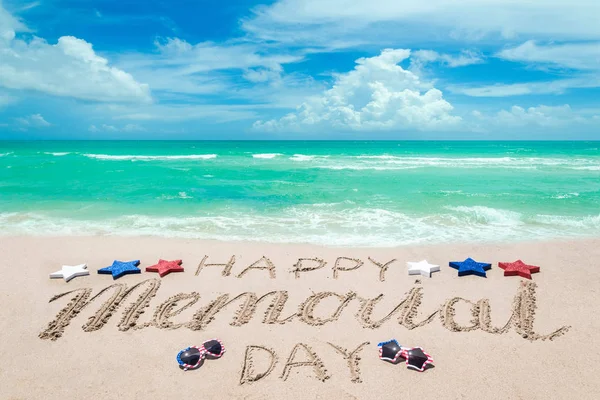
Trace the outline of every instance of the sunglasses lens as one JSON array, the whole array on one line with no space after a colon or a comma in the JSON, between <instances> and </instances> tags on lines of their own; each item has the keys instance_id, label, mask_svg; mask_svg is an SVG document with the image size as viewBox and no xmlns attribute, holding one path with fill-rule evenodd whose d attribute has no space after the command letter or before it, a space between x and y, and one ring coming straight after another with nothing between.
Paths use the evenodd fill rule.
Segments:
<instances>
[{"instance_id":1,"label":"sunglasses lens","mask_svg":"<svg viewBox=\"0 0 600 400\"><path fill-rule=\"evenodd\" d=\"M396 357L397 353L401 351L401 347L397 344L394 342L388 342L382 346L382 354L381 354L383 358L392 359Z\"/></svg>"},{"instance_id":2,"label":"sunglasses lens","mask_svg":"<svg viewBox=\"0 0 600 400\"><path fill-rule=\"evenodd\" d=\"M205 342L203 346L209 353L215 356L217 356L221 355L222 349L222 347L219 341L215 340L210 340L206 342Z\"/></svg>"},{"instance_id":3,"label":"sunglasses lens","mask_svg":"<svg viewBox=\"0 0 600 400\"><path fill-rule=\"evenodd\" d=\"M422 350L418 348L415 348L408 350L407 354L408 358L408 366L414 369L422 370L424 366L428 359L426 354Z\"/></svg>"},{"instance_id":4,"label":"sunglasses lens","mask_svg":"<svg viewBox=\"0 0 600 400\"><path fill-rule=\"evenodd\" d=\"M193 365L197 364L200 359L201 355L199 350L196 348L190 348L190 349L183 352L180 357L181 361L186 364Z\"/></svg>"}]
</instances>

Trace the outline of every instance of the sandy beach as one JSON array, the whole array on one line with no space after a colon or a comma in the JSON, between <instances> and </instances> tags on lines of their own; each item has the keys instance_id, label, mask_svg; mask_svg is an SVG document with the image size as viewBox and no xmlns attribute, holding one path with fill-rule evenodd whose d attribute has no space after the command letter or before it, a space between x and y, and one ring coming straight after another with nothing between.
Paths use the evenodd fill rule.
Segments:
<instances>
[{"instance_id":1,"label":"sandy beach","mask_svg":"<svg viewBox=\"0 0 600 400\"><path fill-rule=\"evenodd\" d=\"M600 300L599 240L486 245L474 244L368 249L332 248L302 245L278 245L246 242L236 243L142 237L1 237L0 260L5 272L1 281L0 325L2 330L0 380L3 399L53 399L178 398L192 394L208 398L233 399L325 399L449 398L540 399L575 397L588 400L600 396L600 346L595 337L600 327L596 314ZM407 347L421 346L433 357L435 367L421 373L379 360L377 343L394 338ZM113 282L112 276L95 272L117 260L141 259L142 270L161 259L182 259L185 271L160 277L155 273L129 274ZM182 372L174 358L179 350L211 338L220 338L227 349L222 359L206 361L198 370ZM486 277L460 276L447 263L469 257L493 264ZM505 277L497 262L520 260L542 267L531 281L517 277ZM87 263L91 274L68 282L47 277L62 266ZM408 276L406 262L424 259L442 268L430 277ZM51 302L51 297L74 291ZM119 284L94 298L102 289ZM207 265L231 262L228 267ZM126 289L145 281L130 293Z\"/></svg>"}]
</instances>

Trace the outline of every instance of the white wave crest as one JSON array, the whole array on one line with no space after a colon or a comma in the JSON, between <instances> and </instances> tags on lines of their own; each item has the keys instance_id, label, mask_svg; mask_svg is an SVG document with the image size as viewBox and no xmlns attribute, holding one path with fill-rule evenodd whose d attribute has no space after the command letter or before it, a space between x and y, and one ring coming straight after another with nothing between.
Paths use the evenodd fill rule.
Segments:
<instances>
[{"instance_id":1,"label":"white wave crest","mask_svg":"<svg viewBox=\"0 0 600 400\"><path fill-rule=\"evenodd\" d=\"M579 197L580 194L576 192L571 192L573 193L559 194L552 196L552 198L557 199L566 199L575 197Z\"/></svg>"},{"instance_id":2,"label":"white wave crest","mask_svg":"<svg viewBox=\"0 0 600 400\"><path fill-rule=\"evenodd\" d=\"M146 155L118 155L96 154L83 154L85 157L103 160L121 160L144 161L154 161L158 160L162 161L179 160L206 160L213 159L217 158L217 154L209 154L187 155L180 155L160 156L156 155L152 156Z\"/></svg>"},{"instance_id":3,"label":"white wave crest","mask_svg":"<svg viewBox=\"0 0 600 400\"><path fill-rule=\"evenodd\" d=\"M360 156L356 156L353 158L362 159L369 159L386 160L402 158L400 157L389 155L362 155Z\"/></svg>"},{"instance_id":4,"label":"white wave crest","mask_svg":"<svg viewBox=\"0 0 600 400\"><path fill-rule=\"evenodd\" d=\"M563 228L573 228L585 230L593 229L598 233L600 229L600 215L579 217L548 215L538 215L533 218L533 220L541 224Z\"/></svg>"},{"instance_id":5,"label":"white wave crest","mask_svg":"<svg viewBox=\"0 0 600 400\"><path fill-rule=\"evenodd\" d=\"M570 169L579 170L585 170L596 171L600 171L600 165L595 165L593 166L589 166L573 167Z\"/></svg>"},{"instance_id":6,"label":"white wave crest","mask_svg":"<svg viewBox=\"0 0 600 400\"><path fill-rule=\"evenodd\" d=\"M323 165L315 167L320 169L337 170L369 170L384 171L416 169L420 167L414 166L388 166L366 165Z\"/></svg>"},{"instance_id":7,"label":"white wave crest","mask_svg":"<svg viewBox=\"0 0 600 400\"><path fill-rule=\"evenodd\" d=\"M298 154L294 154L290 159L290 160L295 161L310 161L318 159L326 159L330 157L329 155L310 155Z\"/></svg>"},{"instance_id":8,"label":"white wave crest","mask_svg":"<svg viewBox=\"0 0 600 400\"><path fill-rule=\"evenodd\" d=\"M522 220L522 214L509 210L497 209L484 206L461 206L455 207L447 206L446 209L460 213L459 219L470 222L475 223L502 225L510 226L511 225L521 225L525 223Z\"/></svg>"},{"instance_id":9,"label":"white wave crest","mask_svg":"<svg viewBox=\"0 0 600 400\"><path fill-rule=\"evenodd\" d=\"M260 154L253 154L252 157L258 159L272 159L274 158L283 155L280 153L264 153Z\"/></svg>"},{"instance_id":10,"label":"white wave crest","mask_svg":"<svg viewBox=\"0 0 600 400\"><path fill-rule=\"evenodd\" d=\"M434 167L439 168L488 168L521 169L519 170L546 168L560 168L590 170L600 170L600 160L596 158L555 158L533 157L421 157L386 155L362 155L356 156L337 157L319 166L320 168L335 169L362 169L385 170Z\"/></svg>"},{"instance_id":11,"label":"white wave crest","mask_svg":"<svg viewBox=\"0 0 600 400\"><path fill-rule=\"evenodd\" d=\"M69 152L45 152L43 153L47 155L60 156L65 156L71 153Z\"/></svg>"}]
</instances>

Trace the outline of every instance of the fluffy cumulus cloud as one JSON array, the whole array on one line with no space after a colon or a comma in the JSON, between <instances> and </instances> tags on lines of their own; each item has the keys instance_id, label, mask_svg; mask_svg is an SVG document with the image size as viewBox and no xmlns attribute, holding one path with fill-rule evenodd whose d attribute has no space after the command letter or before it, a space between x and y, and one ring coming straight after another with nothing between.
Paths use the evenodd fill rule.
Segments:
<instances>
[{"instance_id":1,"label":"fluffy cumulus cloud","mask_svg":"<svg viewBox=\"0 0 600 400\"><path fill-rule=\"evenodd\" d=\"M410 57L410 50L402 49L385 49L380 55L369 58L357 59L355 68L349 72L335 75L333 86L320 95L307 99L296 111L277 120L257 121L253 127L258 130L301 130L311 127L330 127L342 130L402 130L406 129L427 130L434 129L443 130L460 123L460 118L451 114L454 107L444 99L441 91L420 80L419 76L397 65Z\"/></svg>"},{"instance_id":2,"label":"fluffy cumulus cloud","mask_svg":"<svg viewBox=\"0 0 600 400\"><path fill-rule=\"evenodd\" d=\"M108 60L96 54L90 43L72 36L63 36L54 44L35 36L30 40L24 40L16 37L16 32L27 31L27 27L4 9L0 2L0 86L12 90L31 90L57 96L63 96L96 101L137 102L151 102L150 92L148 85L137 82L131 74L108 64Z\"/></svg>"},{"instance_id":3,"label":"fluffy cumulus cloud","mask_svg":"<svg viewBox=\"0 0 600 400\"><path fill-rule=\"evenodd\" d=\"M44 118L41 114L34 114L24 117L15 118L17 123L20 128L42 128L47 127L52 125L47 121Z\"/></svg>"}]
</instances>

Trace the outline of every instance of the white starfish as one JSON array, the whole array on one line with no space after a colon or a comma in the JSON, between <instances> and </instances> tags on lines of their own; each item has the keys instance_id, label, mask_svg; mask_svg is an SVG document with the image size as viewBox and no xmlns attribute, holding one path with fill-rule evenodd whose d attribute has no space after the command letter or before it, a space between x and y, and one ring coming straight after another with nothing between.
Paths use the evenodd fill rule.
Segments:
<instances>
[{"instance_id":1,"label":"white starfish","mask_svg":"<svg viewBox=\"0 0 600 400\"><path fill-rule=\"evenodd\" d=\"M429 264L426 260L423 260L419 262L407 262L408 268L409 266L408 273L410 275L417 275L419 274L423 276L430 277L432 272L436 272L440 271L440 266L438 265Z\"/></svg>"},{"instance_id":2,"label":"white starfish","mask_svg":"<svg viewBox=\"0 0 600 400\"><path fill-rule=\"evenodd\" d=\"M87 264L82 264L74 266L63 265L62 269L58 271L54 272L50 274L50 278L63 278L67 282L75 277L80 276L84 276L89 275L89 271L87 269Z\"/></svg>"}]
</instances>

